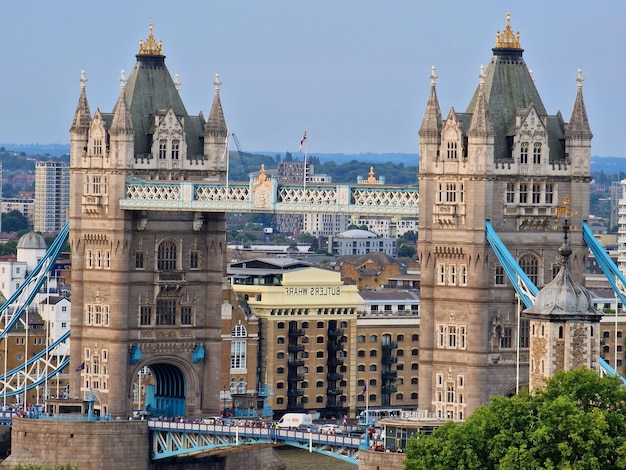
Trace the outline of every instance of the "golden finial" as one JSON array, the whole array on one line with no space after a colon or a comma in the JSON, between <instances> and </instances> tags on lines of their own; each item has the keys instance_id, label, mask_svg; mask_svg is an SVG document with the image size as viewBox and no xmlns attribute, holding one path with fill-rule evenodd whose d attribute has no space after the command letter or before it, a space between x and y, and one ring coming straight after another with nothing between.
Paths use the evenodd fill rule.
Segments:
<instances>
[{"instance_id":1,"label":"golden finial","mask_svg":"<svg viewBox=\"0 0 626 470\"><path fill-rule=\"evenodd\" d=\"M369 176L367 180L367 183L377 183L377 181L374 175L374 172L373 167L370 167Z\"/></svg>"},{"instance_id":2,"label":"golden finial","mask_svg":"<svg viewBox=\"0 0 626 470\"><path fill-rule=\"evenodd\" d=\"M149 24L149 28L150 32L148 38L144 41L140 40L139 55L162 55L162 40L157 43L153 36L152 32L153 28L152 19Z\"/></svg>"},{"instance_id":3,"label":"golden finial","mask_svg":"<svg viewBox=\"0 0 626 470\"><path fill-rule=\"evenodd\" d=\"M510 25L510 9L507 12L507 24L504 32L497 31L496 38L496 48L521 48L519 38L520 40L520 34L518 31L515 35L513 32Z\"/></svg>"},{"instance_id":4,"label":"golden finial","mask_svg":"<svg viewBox=\"0 0 626 470\"><path fill-rule=\"evenodd\" d=\"M563 219L566 221L579 214L577 211L571 211L570 208L571 200L569 196L565 196L561 206L557 206L556 219ZM553 229L558 229L558 224L555 223L553 226ZM571 225L571 229L576 229L577 227ZM570 227L568 221L568 230Z\"/></svg>"}]
</instances>

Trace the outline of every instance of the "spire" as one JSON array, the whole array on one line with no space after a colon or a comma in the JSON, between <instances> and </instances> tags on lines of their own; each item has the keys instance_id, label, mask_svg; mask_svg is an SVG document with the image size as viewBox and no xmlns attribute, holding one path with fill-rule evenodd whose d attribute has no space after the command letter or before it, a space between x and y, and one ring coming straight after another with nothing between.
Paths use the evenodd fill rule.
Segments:
<instances>
[{"instance_id":1,"label":"spire","mask_svg":"<svg viewBox=\"0 0 626 470\"><path fill-rule=\"evenodd\" d=\"M468 136L473 137L487 137L495 135L493 124L490 117L487 100L485 94L484 88L486 75L485 72L485 67L481 65L479 77L480 79L478 94L475 105L470 126L468 132Z\"/></svg>"},{"instance_id":2,"label":"spire","mask_svg":"<svg viewBox=\"0 0 626 470\"><path fill-rule=\"evenodd\" d=\"M126 79L124 70L122 70L120 80L120 94L114 109L113 114L110 131L113 134L133 134L134 132L131 116L128 109L125 97Z\"/></svg>"},{"instance_id":3,"label":"spire","mask_svg":"<svg viewBox=\"0 0 626 470\"><path fill-rule=\"evenodd\" d=\"M70 132L75 132L84 133L88 132L90 126L91 118L89 107L86 95L86 82L85 71L82 70L80 79L81 85L81 89L78 102Z\"/></svg>"},{"instance_id":4,"label":"spire","mask_svg":"<svg viewBox=\"0 0 626 470\"><path fill-rule=\"evenodd\" d=\"M590 129L586 109L583 98L582 89L582 83L584 79L582 75L582 71L579 67L576 81L578 82L577 89L577 93L569 124L567 125L566 136L570 138L574 137L587 139L591 139L593 136Z\"/></svg>"},{"instance_id":5,"label":"spire","mask_svg":"<svg viewBox=\"0 0 626 470\"><path fill-rule=\"evenodd\" d=\"M228 132L223 112L219 94L219 88L221 84L219 78L219 74L216 74L214 84L215 88L215 92L212 106L204 133L205 137L208 135L227 136Z\"/></svg>"},{"instance_id":6,"label":"spire","mask_svg":"<svg viewBox=\"0 0 626 470\"><path fill-rule=\"evenodd\" d=\"M439 138L441 136L442 126L442 120L440 108L436 92L436 79L438 78L434 64L431 69L431 75L428 77L431 79L430 92L426 108L419 133L420 137L426 137L426 136Z\"/></svg>"}]
</instances>

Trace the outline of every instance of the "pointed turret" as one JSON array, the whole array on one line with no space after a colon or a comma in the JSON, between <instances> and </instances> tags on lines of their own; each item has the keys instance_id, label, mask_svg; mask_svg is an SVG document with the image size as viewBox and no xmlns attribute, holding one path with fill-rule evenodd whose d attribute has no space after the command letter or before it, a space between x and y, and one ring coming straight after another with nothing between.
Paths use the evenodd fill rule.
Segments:
<instances>
[{"instance_id":1,"label":"pointed turret","mask_svg":"<svg viewBox=\"0 0 626 470\"><path fill-rule=\"evenodd\" d=\"M89 107L86 95L86 80L84 69L81 73L81 89L78 102L70 132L75 133L87 133L89 129L91 118Z\"/></svg>"},{"instance_id":2,"label":"pointed turret","mask_svg":"<svg viewBox=\"0 0 626 470\"><path fill-rule=\"evenodd\" d=\"M489 111L488 104L484 91L485 77L485 68L481 64L480 81L478 95L475 102L475 107L473 112L470 126L468 132L468 137L480 137L482 138L493 137L495 134Z\"/></svg>"},{"instance_id":3,"label":"pointed turret","mask_svg":"<svg viewBox=\"0 0 626 470\"><path fill-rule=\"evenodd\" d=\"M435 72L435 66L432 66L432 71L429 77L431 80L430 91L427 103L419 133L420 139L434 138L438 139L441 137L442 121L441 112L436 91L436 80L437 76Z\"/></svg>"},{"instance_id":4,"label":"pointed turret","mask_svg":"<svg viewBox=\"0 0 626 470\"><path fill-rule=\"evenodd\" d=\"M207 157L210 163L212 169L223 171L226 169L226 159L228 139L228 131L222 108L219 93L219 88L221 84L219 78L219 74L216 74L214 83L215 92L210 114L204 130L204 153Z\"/></svg>"},{"instance_id":5,"label":"pointed turret","mask_svg":"<svg viewBox=\"0 0 626 470\"><path fill-rule=\"evenodd\" d=\"M127 81L125 77L125 73L122 69L120 80L120 94L114 109L109 131L110 137L111 152L112 162L113 166L128 166L132 164L134 152L134 129L131 115L128 109L125 94Z\"/></svg>"},{"instance_id":6,"label":"pointed turret","mask_svg":"<svg viewBox=\"0 0 626 470\"><path fill-rule=\"evenodd\" d=\"M120 86L120 94L117 102L114 108L113 117L111 124L110 131L111 134L133 134L134 132L131 115L129 113L125 97L126 78L124 70L121 71Z\"/></svg>"},{"instance_id":7,"label":"pointed turret","mask_svg":"<svg viewBox=\"0 0 626 470\"><path fill-rule=\"evenodd\" d=\"M424 171L428 163L425 157L429 155L434 156L438 154L439 147L441 144L442 120L441 112L436 90L436 76L435 66L432 66L429 78L431 78L430 91L421 126L419 131L420 143L419 161L420 165L420 171Z\"/></svg>"},{"instance_id":8,"label":"pointed turret","mask_svg":"<svg viewBox=\"0 0 626 470\"><path fill-rule=\"evenodd\" d=\"M590 129L586 109L583 98L582 89L582 83L584 79L582 76L582 70L578 68L577 83L578 81L577 89L577 93L570 120L567 126L566 132L565 134L566 138L572 138L591 139L593 135Z\"/></svg>"}]
</instances>

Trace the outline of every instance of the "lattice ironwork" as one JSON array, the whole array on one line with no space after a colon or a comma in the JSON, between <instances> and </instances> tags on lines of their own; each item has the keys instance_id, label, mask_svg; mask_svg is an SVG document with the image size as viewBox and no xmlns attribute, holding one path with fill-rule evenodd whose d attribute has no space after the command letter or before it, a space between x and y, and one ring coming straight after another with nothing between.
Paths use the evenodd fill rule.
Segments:
<instances>
[{"instance_id":1,"label":"lattice ironwork","mask_svg":"<svg viewBox=\"0 0 626 470\"><path fill-rule=\"evenodd\" d=\"M195 187L195 201L235 201L244 202L250 200L250 190L248 186L239 186L203 185L199 185Z\"/></svg>"},{"instance_id":2,"label":"lattice ironwork","mask_svg":"<svg viewBox=\"0 0 626 470\"><path fill-rule=\"evenodd\" d=\"M310 188L287 186L278 188L278 201L284 203L294 203L317 204L327 205L329 204L337 204L337 192L336 188Z\"/></svg>"},{"instance_id":3,"label":"lattice ironwork","mask_svg":"<svg viewBox=\"0 0 626 470\"><path fill-rule=\"evenodd\" d=\"M374 206L417 207L419 203L419 196L417 191L406 191L399 188L389 189L370 188L352 188L353 205Z\"/></svg>"},{"instance_id":4,"label":"lattice ironwork","mask_svg":"<svg viewBox=\"0 0 626 470\"><path fill-rule=\"evenodd\" d=\"M140 185L127 185L127 195L129 199L138 200L159 200L163 201L180 200L181 186L176 184L156 184L152 185L142 184Z\"/></svg>"}]
</instances>

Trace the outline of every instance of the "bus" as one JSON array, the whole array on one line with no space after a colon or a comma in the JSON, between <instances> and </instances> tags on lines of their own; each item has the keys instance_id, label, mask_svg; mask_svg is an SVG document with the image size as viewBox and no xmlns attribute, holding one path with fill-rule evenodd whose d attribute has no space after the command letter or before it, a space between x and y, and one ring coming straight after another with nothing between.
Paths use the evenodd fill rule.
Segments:
<instances>
[{"instance_id":1,"label":"bus","mask_svg":"<svg viewBox=\"0 0 626 470\"><path fill-rule=\"evenodd\" d=\"M379 419L386 418L399 418L404 410L397 408L391 409L370 409L361 411L357 417L357 421L358 425L365 426L370 426L375 424Z\"/></svg>"}]
</instances>

